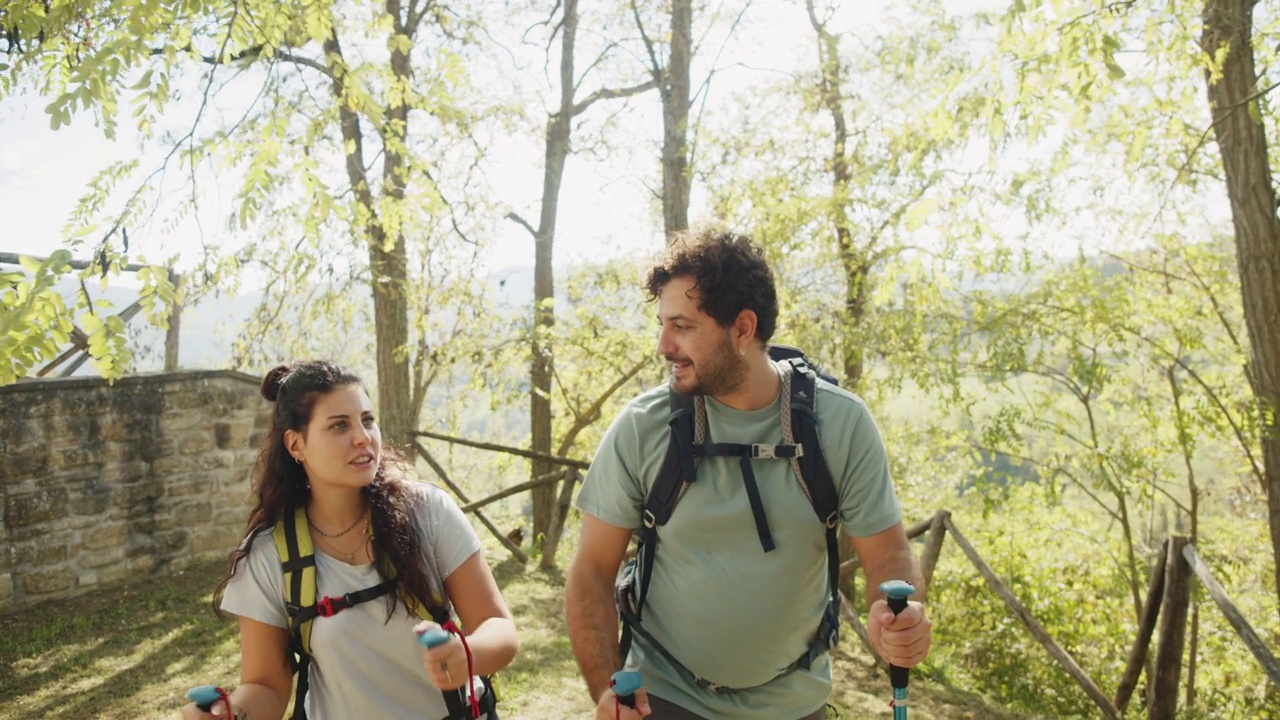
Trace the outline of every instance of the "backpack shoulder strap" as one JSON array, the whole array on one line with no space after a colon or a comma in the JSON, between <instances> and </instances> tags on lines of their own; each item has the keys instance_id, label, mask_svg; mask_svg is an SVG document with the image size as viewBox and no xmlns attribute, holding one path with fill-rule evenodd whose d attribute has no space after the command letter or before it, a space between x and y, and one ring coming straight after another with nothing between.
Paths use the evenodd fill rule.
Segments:
<instances>
[{"instance_id":1,"label":"backpack shoulder strap","mask_svg":"<svg viewBox=\"0 0 1280 720\"><path fill-rule=\"evenodd\" d=\"M697 480L694 450L695 436L696 397L668 390L669 430L668 446L656 479L646 498L643 522L646 527L662 525L668 521L682 493L682 486Z\"/></svg>"},{"instance_id":2,"label":"backpack shoulder strap","mask_svg":"<svg viewBox=\"0 0 1280 720\"><path fill-rule=\"evenodd\" d=\"M818 420L815 407L818 375L803 359L785 361L790 367L791 378L789 395L791 430L795 440L804 449L795 460L797 476L805 487L811 503L820 521L833 527L838 518L839 502L832 475L826 462L818 437Z\"/></svg>"},{"instance_id":3,"label":"backpack shoulder strap","mask_svg":"<svg viewBox=\"0 0 1280 720\"><path fill-rule=\"evenodd\" d=\"M286 611L289 617L289 634L302 653L310 655L310 642L311 620L296 622L301 609L316 605L316 565L311 537L307 527L305 508L288 509L277 522L273 530L274 541L280 558L285 584Z\"/></svg>"}]
</instances>

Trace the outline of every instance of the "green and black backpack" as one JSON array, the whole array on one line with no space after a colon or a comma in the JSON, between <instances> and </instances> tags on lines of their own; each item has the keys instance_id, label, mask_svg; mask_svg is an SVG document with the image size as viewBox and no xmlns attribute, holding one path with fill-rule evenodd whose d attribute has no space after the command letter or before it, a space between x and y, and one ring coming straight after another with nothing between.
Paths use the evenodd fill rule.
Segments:
<instances>
[{"instance_id":1,"label":"green and black backpack","mask_svg":"<svg viewBox=\"0 0 1280 720\"><path fill-rule=\"evenodd\" d=\"M778 362L782 370L782 443L777 445L716 442L708 436L705 398L669 391L670 427L668 447L657 478L646 499L642 515L637 556L624 567L617 588L617 602L622 625L620 650L624 663L635 632L697 686L716 692L731 692L749 688L726 688L693 673L659 643L642 625L642 615L659 543L658 528L666 524L684 493L697 479L698 460L710 456L738 456L762 551L768 553L775 548L752 467L753 460L788 460L820 523L825 527L830 600L807 650L782 670L777 678L800 669L809 669L815 660L837 644L839 631L839 553L837 541L839 502L834 481L819 444L814 406L818 379L834 384L838 382L812 365L798 348L773 344L768 349L770 359Z\"/></svg>"},{"instance_id":2,"label":"green and black backpack","mask_svg":"<svg viewBox=\"0 0 1280 720\"><path fill-rule=\"evenodd\" d=\"M304 700L308 687L308 671L311 659L311 629L317 618L330 617L345 609L378 598L395 591L394 571L388 565L382 575L388 579L374 586L338 597L316 598L317 591L316 564L305 508L287 511L274 527L273 535L284 575L286 594L286 610L289 618L288 641L291 662L297 676L292 720L307 720ZM497 720L495 692L490 677L481 677L485 690L483 698L476 704L469 703L462 689L442 692L449 715L439 720ZM408 608L422 619L431 620L454 632L461 632L453 622L445 603L435 603L441 609L434 614L420 603L410 598L401 598Z\"/></svg>"}]
</instances>

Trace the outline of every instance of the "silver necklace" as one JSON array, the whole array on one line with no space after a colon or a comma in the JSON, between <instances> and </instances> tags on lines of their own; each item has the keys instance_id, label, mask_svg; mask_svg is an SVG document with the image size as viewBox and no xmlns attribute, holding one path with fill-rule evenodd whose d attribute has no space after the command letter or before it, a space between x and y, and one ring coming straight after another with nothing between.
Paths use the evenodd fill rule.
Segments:
<instances>
[{"instance_id":1,"label":"silver necklace","mask_svg":"<svg viewBox=\"0 0 1280 720\"><path fill-rule=\"evenodd\" d=\"M356 554L364 545L367 539L359 544L350 552L343 550L331 539L327 536L324 536L324 542L333 550L337 551L338 554L344 557L347 562L353 562Z\"/></svg>"},{"instance_id":2,"label":"silver necklace","mask_svg":"<svg viewBox=\"0 0 1280 720\"><path fill-rule=\"evenodd\" d=\"M334 534L327 533L318 527L312 520L308 511L307 516L308 523L310 527L322 536L329 539L334 539L342 537L352 531L360 522L364 518L367 511L367 506L349 527L338 533Z\"/></svg>"}]
</instances>

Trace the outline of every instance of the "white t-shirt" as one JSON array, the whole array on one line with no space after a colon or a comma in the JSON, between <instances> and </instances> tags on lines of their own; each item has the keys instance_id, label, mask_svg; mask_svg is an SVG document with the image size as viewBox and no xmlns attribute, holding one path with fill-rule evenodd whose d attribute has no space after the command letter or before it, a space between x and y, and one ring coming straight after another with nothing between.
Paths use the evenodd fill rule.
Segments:
<instances>
[{"instance_id":1,"label":"white t-shirt","mask_svg":"<svg viewBox=\"0 0 1280 720\"><path fill-rule=\"evenodd\" d=\"M313 621L311 639L312 656L306 705L309 720L343 720L362 717L432 719L445 717L448 712L441 692L429 683L421 657L421 649L411 628L421 620L400 603L388 623L385 596ZM459 507L444 491L430 484L407 483L407 494L426 555L426 566L435 589L444 597L443 580L480 549L480 542ZM281 628L288 627L283 572L270 528L253 537L250 553L237 569L227 588L220 607L227 612ZM372 563L353 567L316 549L317 598L341 596L382 582Z\"/></svg>"}]
</instances>

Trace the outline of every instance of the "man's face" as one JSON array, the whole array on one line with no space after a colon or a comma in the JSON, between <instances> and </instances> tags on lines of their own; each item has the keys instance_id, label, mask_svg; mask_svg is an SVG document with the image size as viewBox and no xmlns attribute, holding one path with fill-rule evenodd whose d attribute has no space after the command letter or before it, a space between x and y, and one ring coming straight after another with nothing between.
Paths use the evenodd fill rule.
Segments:
<instances>
[{"instance_id":1,"label":"man's face","mask_svg":"<svg viewBox=\"0 0 1280 720\"><path fill-rule=\"evenodd\" d=\"M721 396L737 390L745 378L747 363L733 343L732 328L721 328L714 319L699 309L700 291L693 290L694 280L688 277L675 277L663 287L657 299L657 313L661 327L656 351L672 364L671 387L679 393Z\"/></svg>"}]
</instances>

